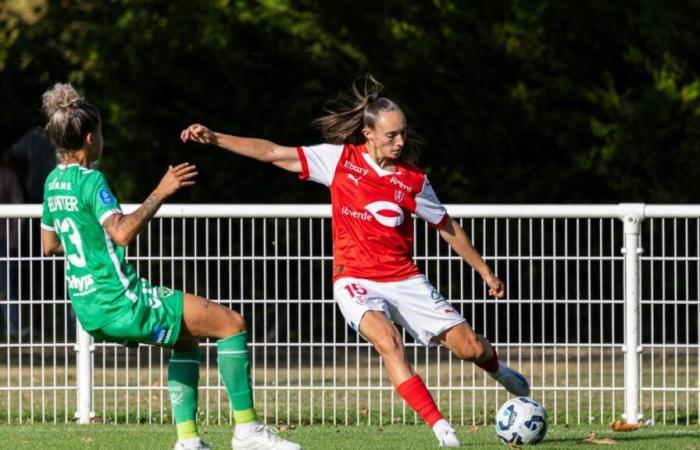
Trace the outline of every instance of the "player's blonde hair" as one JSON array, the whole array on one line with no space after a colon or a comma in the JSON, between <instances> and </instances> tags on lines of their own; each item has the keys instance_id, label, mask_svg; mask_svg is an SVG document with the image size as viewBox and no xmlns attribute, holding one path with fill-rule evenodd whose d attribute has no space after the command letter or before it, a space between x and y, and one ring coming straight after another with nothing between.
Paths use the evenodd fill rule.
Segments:
<instances>
[{"instance_id":1,"label":"player's blonde hair","mask_svg":"<svg viewBox=\"0 0 700 450\"><path fill-rule=\"evenodd\" d=\"M86 135L97 130L100 122L100 114L98 109L81 97L71 84L57 83L42 95L42 108L47 117L48 121L45 128L58 153L64 153L79 149L83 146Z\"/></svg>"},{"instance_id":2,"label":"player's blonde hair","mask_svg":"<svg viewBox=\"0 0 700 450\"><path fill-rule=\"evenodd\" d=\"M405 116L399 106L390 99L379 95L384 86L371 75L367 75L356 80L352 87L352 97L345 100L350 104L339 111L327 110L329 114L314 120L313 123L318 126L326 142L334 144L349 144L358 145L364 143L366 139L362 132L364 126L373 130L381 112L398 111L404 116L404 124L406 121ZM409 135L401 153L401 159L413 163L417 162L419 155L419 147L420 141L414 137ZM362 89L357 85L363 83Z\"/></svg>"}]
</instances>

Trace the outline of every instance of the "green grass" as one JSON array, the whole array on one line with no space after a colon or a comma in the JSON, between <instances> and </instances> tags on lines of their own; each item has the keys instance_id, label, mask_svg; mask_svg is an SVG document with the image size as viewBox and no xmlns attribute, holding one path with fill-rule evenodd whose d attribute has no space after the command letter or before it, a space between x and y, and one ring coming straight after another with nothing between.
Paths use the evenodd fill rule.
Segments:
<instances>
[{"instance_id":1,"label":"green grass","mask_svg":"<svg viewBox=\"0 0 700 450\"><path fill-rule=\"evenodd\" d=\"M37 424L33 425L0 425L0 449L125 449L172 449L175 439L174 427L162 425L91 425L61 424L57 425ZM433 434L425 426L412 426L392 425L383 427L352 427L306 426L283 430L281 435L302 444L304 449L363 449L432 449L437 447ZM696 426L685 427L659 426L630 433L616 433L603 426L551 427L544 442L535 448L542 449L556 449L598 447L594 444L583 442L591 433L595 433L597 438L609 438L616 442L611 447L618 449L675 449L700 450L700 428ZM502 449L506 447L499 443L491 426L473 428L459 427L458 433L464 448ZM218 449L230 448L231 427L225 426L201 426L204 438Z\"/></svg>"},{"instance_id":2,"label":"green grass","mask_svg":"<svg viewBox=\"0 0 700 450\"><path fill-rule=\"evenodd\" d=\"M255 380L255 403L259 414L269 422L302 425L330 424L371 426L412 423L417 419L390 385L375 353L363 348L339 353L337 361L316 349L312 366L309 354L285 353L278 368L274 357L266 362L258 348L252 373ZM533 388L532 397L544 403L552 425L605 424L621 417L624 404L624 361L619 351L613 361L612 350L589 350L579 358L571 351L561 350L529 353L523 349L521 353L512 352L513 365L529 376ZM96 421L134 424L144 422L170 423L170 400L167 393L167 366L159 367L161 350L143 346L138 350L120 348L97 351L95 358L94 383L94 409ZM71 421L76 408L76 375L72 359L64 362L71 351L23 350L21 362L17 351L13 348L9 364L0 370L0 423ZM471 364L452 360L442 351L440 360L420 349L409 358L431 389L440 408L456 424L481 424L492 421L496 410L509 396L503 389ZM654 418L658 424L687 424L697 426L700 403L698 384L700 365L696 354L675 358L642 373L641 407L645 419ZM200 376L199 412L201 421L212 424L227 424L230 419L230 405L216 368L215 359L206 346ZM0 351L0 362L8 357ZM661 361L661 356L655 355L655 362Z\"/></svg>"}]
</instances>

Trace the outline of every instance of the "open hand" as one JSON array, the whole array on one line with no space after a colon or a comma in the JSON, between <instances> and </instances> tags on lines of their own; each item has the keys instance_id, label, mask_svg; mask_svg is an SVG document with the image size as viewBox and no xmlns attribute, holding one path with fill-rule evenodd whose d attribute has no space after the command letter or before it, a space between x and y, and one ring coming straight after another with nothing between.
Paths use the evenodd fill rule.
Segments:
<instances>
[{"instance_id":1,"label":"open hand","mask_svg":"<svg viewBox=\"0 0 700 450\"><path fill-rule=\"evenodd\" d=\"M159 183L155 191L163 198L167 198L183 187L194 185L195 183L194 179L198 174L195 166L186 162L175 166L169 166L168 170Z\"/></svg>"},{"instance_id":2,"label":"open hand","mask_svg":"<svg viewBox=\"0 0 700 450\"><path fill-rule=\"evenodd\" d=\"M218 141L216 134L205 126L200 124L192 124L181 132L181 137L182 142L192 141L204 144L210 144L217 145Z\"/></svg>"}]
</instances>

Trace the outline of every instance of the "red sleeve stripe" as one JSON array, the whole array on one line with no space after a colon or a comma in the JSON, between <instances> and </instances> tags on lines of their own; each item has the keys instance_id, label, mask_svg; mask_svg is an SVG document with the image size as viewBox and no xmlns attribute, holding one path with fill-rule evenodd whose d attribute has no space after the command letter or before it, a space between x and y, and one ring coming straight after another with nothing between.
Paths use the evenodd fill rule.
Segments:
<instances>
[{"instance_id":1,"label":"red sleeve stripe","mask_svg":"<svg viewBox=\"0 0 700 450\"><path fill-rule=\"evenodd\" d=\"M450 218L449 214L445 213L445 214L441 220L434 226L438 229L442 229Z\"/></svg>"},{"instance_id":2,"label":"red sleeve stripe","mask_svg":"<svg viewBox=\"0 0 700 450\"><path fill-rule=\"evenodd\" d=\"M302 169L300 173L299 174L299 178L303 180L305 180L309 178L309 176L308 163L302 147L297 147L297 150Z\"/></svg>"}]
</instances>

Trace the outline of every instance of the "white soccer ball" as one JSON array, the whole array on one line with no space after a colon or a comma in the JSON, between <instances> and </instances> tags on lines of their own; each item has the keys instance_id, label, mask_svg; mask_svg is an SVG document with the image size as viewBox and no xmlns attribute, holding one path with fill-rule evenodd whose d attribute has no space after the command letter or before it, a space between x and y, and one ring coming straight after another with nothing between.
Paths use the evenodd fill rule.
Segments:
<instances>
[{"instance_id":1,"label":"white soccer ball","mask_svg":"<svg viewBox=\"0 0 700 450\"><path fill-rule=\"evenodd\" d=\"M508 444L522 445L527 444L536 444L543 440L546 433L548 424L546 411L542 404L527 397L518 397L507 401L502 406L497 413L496 418L495 430L499 438L503 443Z\"/></svg>"}]
</instances>

